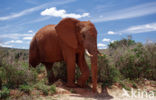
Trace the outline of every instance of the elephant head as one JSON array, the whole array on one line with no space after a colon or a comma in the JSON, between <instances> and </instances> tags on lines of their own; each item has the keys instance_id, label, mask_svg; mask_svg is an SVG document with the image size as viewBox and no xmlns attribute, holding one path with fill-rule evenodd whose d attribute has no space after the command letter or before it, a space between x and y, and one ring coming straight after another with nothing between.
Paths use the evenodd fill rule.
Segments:
<instances>
[{"instance_id":1,"label":"elephant head","mask_svg":"<svg viewBox=\"0 0 156 100\"><path fill-rule=\"evenodd\" d=\"M84 50L85 52L85 49L87 53L91 58L91 69L92 77L93 87L93 91L96 91L97 81L97 56L98 52L97 47L97 32L95 26L89 21L81 21L71 18L65 18L59 22L56 26L55 28L57 33L58 33L59 38L70 47L76 50L79 49Z\"/></svg>"}]
</instances>

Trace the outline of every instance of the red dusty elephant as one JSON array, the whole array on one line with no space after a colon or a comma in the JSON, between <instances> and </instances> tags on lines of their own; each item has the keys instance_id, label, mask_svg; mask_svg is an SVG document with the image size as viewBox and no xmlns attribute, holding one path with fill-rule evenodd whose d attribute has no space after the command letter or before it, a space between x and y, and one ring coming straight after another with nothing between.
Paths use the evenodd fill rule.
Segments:
<instances>
[{"instance_id":1,"label":"red dusty elephant","mask_svg":"<svg viewBox=\"0 0 156 100\"><path fill-rule=\"evenodd\" d=\"M78 80L77 85L78 85L82 87L84 86L89 76L89 69L87 65L84 57L85 51L90 56L91 60L91 71L92 75L93 91L96 91L97 83L97 56L98 52L97 47L97 32L95 26L89 21L80 21L76 19L72 18L64 18L56 25L48 25L42 28L36 33L31 42L29 52L29 65L35 67L40 63L43 63L46 67L47 73L49 74L48 77L49 82L53 82L55 78L54 77L53 71L49 71L53 69L52 68L53 63L64 60L66 62L67 66L67 86L71 87L75 87L76 86L75 81L75 70L76 64L78 65L82 74L81 75Z\"/></svg>"}]
</instances>

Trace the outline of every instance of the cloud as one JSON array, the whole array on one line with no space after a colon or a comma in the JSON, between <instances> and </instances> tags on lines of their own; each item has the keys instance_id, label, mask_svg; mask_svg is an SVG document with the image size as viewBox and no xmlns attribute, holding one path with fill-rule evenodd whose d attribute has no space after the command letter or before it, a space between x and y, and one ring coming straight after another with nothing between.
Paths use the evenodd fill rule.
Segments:
<instances>
[{"instance_id":1,"label":"cloud","mask_svg":"<svg viewBox=\"0 0 156 100\"><path fill-rule=\"evenodd\" d=\"M3 44L6 44L17 43L20 44L24 42L20 40L10 40L12 41L8 41Z\"/></svg>"},{"instance_id":2,"label":"cloud","mask_svg":"<svg viewBox=\"0 0 156 100\"><path fill-rule=\"evenodd\" d=\"M31 37L25 37L22 39L27 40L31 40L33 38Z\"/></svg>"},{"instance_id":3,"label":"cloud","mask_svg":"<svg viewBox=\"0 0 156 100\"><path fill-rule=\"evenodd\" d=\"M106 45L102 43L98 43L98 45L97 45L99 49L105 49L106 47Z\"/></svg>"},{"instance_id":4,"label":"cloud","mask_svg":"<svg viewBox=\"0 0 156 100\"><path fill-rule=\"evenodd\" d=\"M105 38L101 41L106 42L113 42L115 40L107 39L109 38Z\"/></svg>"},{"instance_id":5,"label":"cloud","mask_svg":"<svg viewBox=\"0 0 156 100\"><path fill-rule=\"evenodd\" d=\"M18 39L22 37L31 37L35 34L23 34L16 33L12 34L1 34L0 39L7 38L14 39Z\"/></svg>"},{"instance_id":6,"label":"cloud","mask_svg":"<svg viewBox=\"0 0 156 100\"><path fill-rule=\"evenodd\" d=\"M0 43L0 46L3 47L14 47L12 45L8 45Z\"/></svg>"},{"instance_id":7,"label":"cloud","mask_svg":"<svg viewBox=\"0 0 156 100\"><path fill-rule=\"evenodd\" d=\"M101 41L106 42L110 42L112 40L105 38Z\"/></svg>"},{"instance_id":8,"label":"cloud","mask_svg":"<svg viewBox=\"0 0 156 100\"><path fill-rule=\"evenodd\" d=\"M105 12L98 14L99 17L96 16L90 19L94 22L99 22L110 21L124 19L134 18L148 15L153 14L155 14L156 12L156 2L149 2L151 3L147 3L139 5L124 9L116 11Z\"/></svg>"},{"instance_id":9,"label":"cloud","mask_svg":"<svg viewBox=\"0 0 156 100\"><path fill-rule=\"evenodd\" d=\"M105 47L106 45L102 43L98 43L98 45L96 46L101 47Z\"/></svg>"},{"instance_id":10,"label":"cloud","mask_svg":"<svg viewBox=\"0 0 156 100\"><path fill-rule=\"evenodd\" d=\"M119 31L119 33L122 33L120 34L124 33L128 33L132 34L139 33L149 32L156 31L156 23L148 23L150 24L139 25L130 27L126 29Z\"/></svg>"},{"instance_id":11,"label":"cloud","mask_svg":"<svg viewBox=\"0 0 156 100\"><path fill-rule=\"evenodd\" d=\"M40 13L42 16L51 16L64 18L67 17L77 18L88 17L89 15L89 13L78 14L72 13L67 13L66 10L63 9L57 10L56 7L51 7L53 8L46 9Z\"/></svg>"},{"instance_id":12,"label":"cloud","mask_svg":"<svg viewBox=\"0 0 156 100\"><path fill-rule=\"evenodd\" d=\"M116 34L112 31L108 31L107 34L111 35Z\"/></svg>"},{"instance_id":13,"label":"cloud","mask_svg":"<svg viewBox=\"0 0 156 100\"><path fill-rule=\"evenodd\" d=\"M45 3L43 4L32 8L26 9L20 12L16 13L6 16L0 17L0 21L2 21L16 18L26 15L35 11L37 11L47 7L56 5L60 5L68 3L75 1L76 0L56 0L58 1L54 0L56 1Z\"/></svg>"},{"instance_id":14,"label":"cloud","mask_svg":"<svg viewBox=\"0 0 156 100\"><path fill-rule=\"evenodd\" d=\"M33 30L29 30L28 33L33 33Z\"/></svg>"},{"instance_id":15,"label":"cloud","mask_svg":"<svg viewBox=\"0 0 156 100\"><path fill-rule=\"evenodd\" d=\"M156 22L154 23L150 23L141 25L131 26L125 29L121 30L120 30L116 32L111 31L112 32L114 33L110 35L117 34L135 34L140 33L151 32L156 31ZM108 34L110 32L109 30L107 33Z\"/></svg>"}]
</instances>

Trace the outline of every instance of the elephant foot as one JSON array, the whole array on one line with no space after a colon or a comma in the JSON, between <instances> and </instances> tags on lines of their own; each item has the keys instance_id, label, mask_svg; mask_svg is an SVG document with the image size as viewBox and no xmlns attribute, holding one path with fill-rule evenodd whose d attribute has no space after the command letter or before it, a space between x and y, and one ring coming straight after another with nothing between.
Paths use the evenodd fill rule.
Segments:
<instances>
[{"instance_id":1,"label":"elephant foot","mask_svg":"<svg viewBox=\"0 0 156 100\"><path fill-rule=\"evenodd\" d=\"M71 88L75 88L79 86L78 85L74 83L67 83L66 86Z\"/></svg>"}]
</instances>

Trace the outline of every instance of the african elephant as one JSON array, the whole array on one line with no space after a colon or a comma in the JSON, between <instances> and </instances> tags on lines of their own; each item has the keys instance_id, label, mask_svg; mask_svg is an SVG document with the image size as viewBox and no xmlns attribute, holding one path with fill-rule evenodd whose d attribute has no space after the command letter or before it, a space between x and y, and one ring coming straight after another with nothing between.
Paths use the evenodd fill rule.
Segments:
<instances>
[{"instance_id":1,"label":"african elephant","mask_svg":"<svg viewBox=\"0 0 156 100\"><path fill-rule=\"evenodd\" d=\"M89 69L87 65L84 57L85 51L90 56L91 60L91 71L92 75L93 91L96 91L97 83L97 56L98 52L97 45L97 32L95 26L89 21L80 21L76 19L72 18L64 18L56 25L48 25L40 29L35 35L32 40L30 44L29 55L29 65L35 67L40 63L43 63L46 67L47 73L49 74L48 78L49 82L53 82L55 78L53 73L52 70L51 72L53 63L64 60L67 66L67 86L72 87L79 86L83 87L89 77ZM78 80L77 84L75 84L75 69L76 63L79 67L81 72L81 75Z\"/></svg>"}]
</instances>

